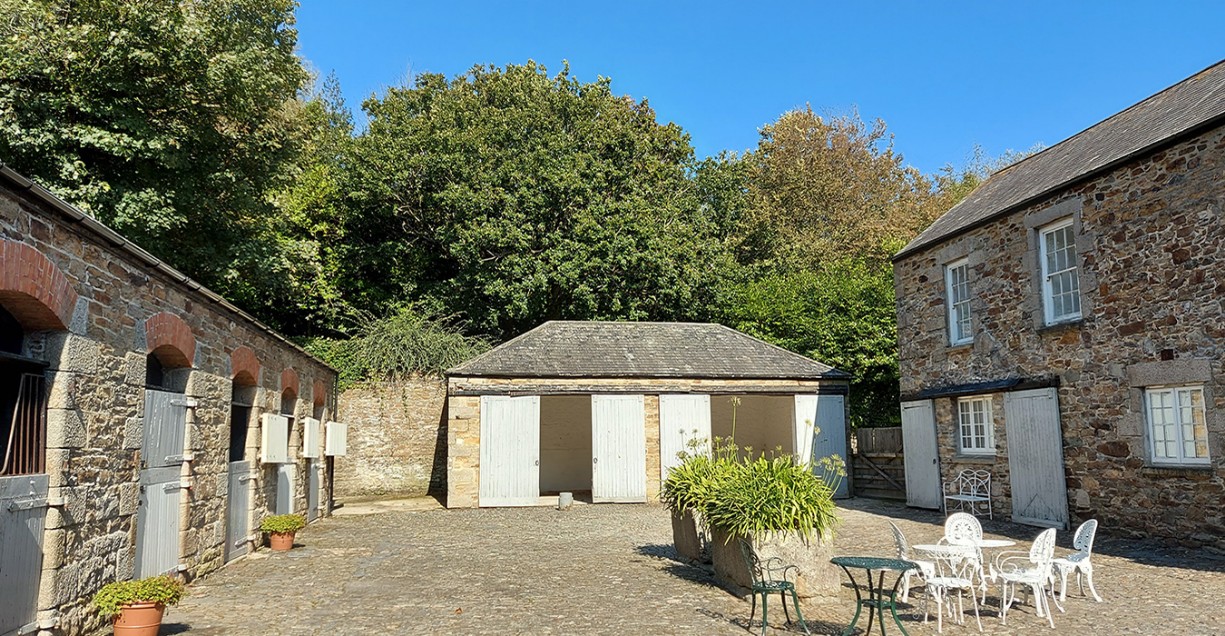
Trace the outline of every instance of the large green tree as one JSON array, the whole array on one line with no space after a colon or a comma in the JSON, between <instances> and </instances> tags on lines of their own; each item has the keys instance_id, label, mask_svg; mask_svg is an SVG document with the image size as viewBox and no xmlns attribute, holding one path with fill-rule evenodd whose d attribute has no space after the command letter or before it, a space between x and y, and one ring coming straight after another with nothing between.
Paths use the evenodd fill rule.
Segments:
<instances>
[{"instance_id":1,"label":"large green tree","mask_svg":"<svg viewBox=\"0 0 1225 636\"><path fill-rule=\"evenodd\" d=\"M309 77L294 53L293 0L0 0L0 145L0 159L42 183L159 256L258 311L272 281L260 280L285 260L268 219L276 213L268 194L287 176L282 166L295 155L295 99Z\"/></svg>"},{"instance_id":2,"label":"large green tree","mask_svg":"<svg viewBox=\"0 0 1225 636\"><path fill-rule=\"evenodd\" d=\"M675 124L659 124L648 103L612 94L607 78L585 84L570 76L567 68L554 75L532 62L503 68L479 66L452 80L433 74L420 75L412 85L390 89L384 97L365 102L370 128L356 140L347 169L345 241L331 254L347 297L364 308L376 308L406 298L460 313L477 331L507 338L548 319L687 319L704 317L727 259L710 207L702 206L690 175L694 156L686 134Z\"/></svg>"}]
</instances>

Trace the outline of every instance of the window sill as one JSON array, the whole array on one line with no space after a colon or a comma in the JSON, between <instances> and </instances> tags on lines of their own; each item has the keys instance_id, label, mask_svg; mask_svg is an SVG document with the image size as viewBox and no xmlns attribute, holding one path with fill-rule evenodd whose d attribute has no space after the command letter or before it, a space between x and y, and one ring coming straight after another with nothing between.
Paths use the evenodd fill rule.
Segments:
<instances>
[{"instance_id":1,"label":"window sill","mask_svg":"<svg viewBox=\"0 0 1225 636\"><path fill-rule=\"evenodd\" d=\"M992 465L996 462L996 454L968 454L958 453L953 456L953 461L959 463L964 463Z\"/></svg>"},{"instance_id":2,"label":"window sill","mask_svg":"<svg viewBox=\"0 0 1225 636\"><path fill-rule=\"evenodd\" d=\"M1167 475L1187 473L1193 473L1214 472L1216 469L1212 463L1200 464L1176 464L1154 463L1151 461L1147 461L1142 468L1145 473L1154 474L1163 474Z\"/></svg>"},{"instance_id":3,"label":"window sill","mask_svg":"<svg viewBox=\"0 0 1225 636\"><path fill-rule=\"evenodd\" d=\"M964 351L968 351L972 349L974 343L972 339L970 341L954 344L950 344L946 346L946 352L953 353Z\"/></svg>"},{"instance_id":4,"label":"window sill","mask_svg":"<svg viewBox=\"0 0 1225 636\"><path fill-rule=\"evenodd\" d=\"M1059 333L1083 327L1085 321L1084 317L1049 324L1045 324L1037 328L1037 334L1054 333Z\"/></svg>"}]
</instances>

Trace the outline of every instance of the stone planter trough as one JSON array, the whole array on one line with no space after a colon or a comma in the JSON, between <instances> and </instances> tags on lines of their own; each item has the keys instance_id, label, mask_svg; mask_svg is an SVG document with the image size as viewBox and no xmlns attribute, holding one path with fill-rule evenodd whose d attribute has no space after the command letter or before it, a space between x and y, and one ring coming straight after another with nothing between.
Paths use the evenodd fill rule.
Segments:
<instances>
[{"instance_id":1,"label":"stone planter trough","mask_svg":"<svg viewBox=\"0 0 1225 636\"><path fill-rule=\"evenodd\" d=\"M813 604L838 603L842 572L828 561L833 557L832 539L807 538L789 534L785 535L774 535L754 540L753 545L760 559L778 556L785 564L797 566L796 589L798 596ZM747 593L752 583L751 576L740 549L738 537L728 538L728 533L718 528L711 528L711 553L716 577L724 586L737 593Z\"/></svg>"}]
</instances>

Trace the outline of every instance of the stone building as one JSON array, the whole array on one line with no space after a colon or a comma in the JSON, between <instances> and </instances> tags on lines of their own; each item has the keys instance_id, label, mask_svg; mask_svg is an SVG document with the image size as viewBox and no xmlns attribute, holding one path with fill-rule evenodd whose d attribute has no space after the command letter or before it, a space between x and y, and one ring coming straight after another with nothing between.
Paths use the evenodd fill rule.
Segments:
<instances>
[{"instance_id":1,"label":"stone building","mask_svg":"<svg viewBox=\"0 0 1225 636\"><path fill-rule=\"evenodd\" d=\"M98 628L101 622L87 602L106 582L171 571L189 580L215 570L258 543L257 523L268 511L297 511L312 517L325 513L329 496L318 421L332 417L336 373L242 311L45 190L0 164L0 572L0 633L81 634Z\"/></svg>"},{"instance_id":2,"label":"stone building","mask_svg":"<svg viewBox=\"0 0 1225 636\"><path fill-rule=\"evenodd\" d=\"M908 493L912 505L940 507L940 483L967 468L988 469L994 476L995 512L1030 524L1066 527L1090 518L1100 519L1103 532L1119 535L1171 537L1184 544L1225 547L1225 205L1225 63L1219 63L1062 142L994 174L894 257Z\"/></svg>"},{"instance_id":3,"label":"stone building","mask_svg":"<svg viewBox=\"0 0 1225 636\"><path fill-rule=\"evenodd\" d=\"M447 400L447 506L451 508L534 505L557 501L548 497L564 491L595 502L645 502L658 496L662 479L677 461L677 454L716 437L734 437L739 447L751 446L757 453L779 450L807 460L835 455L847 459L846 404L848 374L723 326L711 324L550 321L448 371ZM850 488L845 482L838 490L843 495Z\"/></svg>"}]
</instances>

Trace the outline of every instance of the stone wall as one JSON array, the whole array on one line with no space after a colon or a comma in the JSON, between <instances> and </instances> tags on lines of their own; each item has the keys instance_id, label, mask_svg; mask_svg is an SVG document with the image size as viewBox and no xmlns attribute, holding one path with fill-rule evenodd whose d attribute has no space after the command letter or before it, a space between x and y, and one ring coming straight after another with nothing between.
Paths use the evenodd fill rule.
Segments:
<instances>
[{"instance_id":1,"label":"stone wall","mask_svg":"<svg viewBox=\"0 0 1225 636\"><path fill-rule=\"evenodd\" d=\"M453 377L448 379L447 435L448 439L447 474L447 507L452 508L477 507L479 498L480 460L480 399L482 395L588 395L594 393L644 394L645 477L648 502L657 500L660 489L660 437L659 394L664 393L701 393L715 395L786 395L810 393L847 393L846 381L790 380L642 379L612 378L508 378ZM849 447L842 455L849 458ZM793 444L788 437L784 446Z\"/></svg>"},{"instance_id":2,"label":"stone wall","mask_svg":"<svg viewBox=\"0 0 1225 636\"><path fill-rule=\"evenodd\" d=\"M147 359L152 352L168 370L179 390L197 403L188 413L184 454L190 458L181 469L180 574L189 581L222 566L225 531L231 393L235 380L253 385L254 406L245 455L258 467L259 413L278 410L287 377L302 378L295 405L296 423L290 454L299 467L295 509L306 509L306 463L301 456L301 421L313 412L331 412L335 372L190 282L157 268L156 264L42 199L19 192L0 179L0 304L18 320L25 333L22 356L45 363L48 392L46 469L50 484L38 609L44 634L81 634L102 624L87 602L104 583L132 577L134 570ZM266 493L271 468L257 469L250 519L256 525L271 505Z\"/></svg>"},{"instance_id":3,"label":"stone wall","mask_svg":"<svg viewBox=\"0 0 1225 636\"><path fill-rule=\"evenodd\" d=\"M1218 127L1131 161L992 222L901 259L895 265L903 395L945 387L1013 378L1052 378L1057 379L1069 500L1073 522L1098 517L1104 533L1171 537L1184 544L1225 546L1225 283L1225 129ZM1202 384L1206 396L1211 465L1198 469L1153 466L1147 449L1142 395L1146 386L1182 383ZM1043 326L1036 243L1037 227L1068 215L1074 219L1083 319L1058 326ZM969 257L973 343L948 346L942 265L962 257ZM952 399L936 399L936 413L945 479L959 468L979 465L957 457ZM997 455L988 462L1000 485L997 513L1008 511L1007 454L1000 395L995 394Z\"/></svg>"},{"instance_id":4,"label":"stone wall","mask_svg":"<svg viewBox=\"0 0 1225 636\"><path fill-rule=\"evenodd\" d=\"M414 496L446 493L446 452L447 432L444 411L446 403L446 385L444 379L433 377L414 377L406 380L364 384L343 390L339 399L339 416L348 426L348 453L335 461L335 488L337 498L389 495Z\"/></svg>"}]
</instances>

